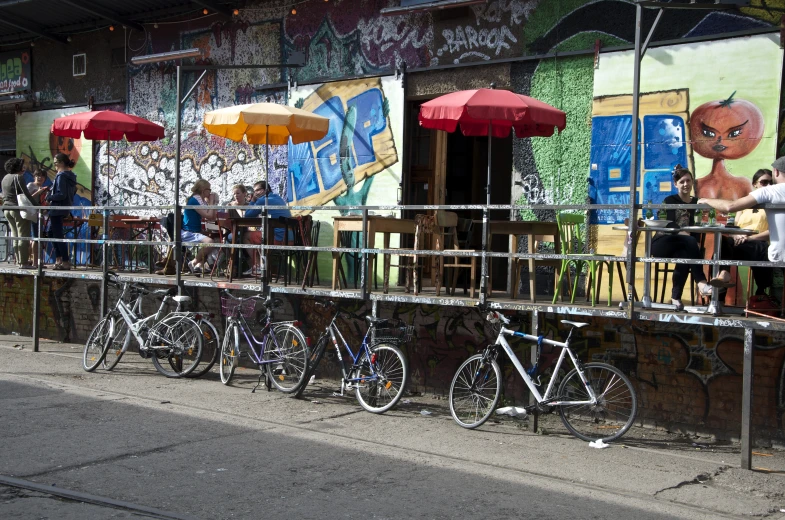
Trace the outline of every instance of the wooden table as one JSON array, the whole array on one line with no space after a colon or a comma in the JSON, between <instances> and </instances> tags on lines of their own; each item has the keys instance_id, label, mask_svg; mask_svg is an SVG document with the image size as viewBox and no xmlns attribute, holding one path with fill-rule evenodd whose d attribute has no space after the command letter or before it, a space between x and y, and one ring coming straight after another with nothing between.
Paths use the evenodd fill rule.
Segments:
<instances>
[{"instance_id":1,"label":"wooden table","mask_svg":"<svg viewBox=\"0 0 785 520\"><path fill-rule=\"evenodd\" d=\"M416 230L415 220L373 215L367 216L368 248L375 248L375 233L384 233L384 249L389 249L390 239L390 234L394 233L405 234L414 234ZM352 232L363 232L362 216L357 215L337 216L333 218L333 247L340 247L340 233L345 231ZM332 285L333 290L338 290L338 269L340 258L340 252L333 252ZM377 273L371 273L367 278L368 290L370 290L373 278ZM385 262L388 261L389 255L385 255Z\"/></svg>"},{"instance_id":2,"label":"wooden table","mask_svg":"<svg viewBox=\"0 0 785 520\"><path fill-rule=\"evenodd\" d=\"M534 249L535 237L541 237L540 240L555 243L555 254L561 254L560 239L558 225L554 222L495 220L490 220L489 225L489 235L510 235L510 254L515 254L518 250L518 237L525 234L528 239L528 249L526 253L532 254L536 252ZM536 260L532 258L528 260L529 268L529 281L531 301L536 302ZM510 255L508 271L511 283L511 298L515 296L516 288L512 286L512 271L514 258ZM491 270L489 261L488 278L488 297L492 292L492 285ZM482 229L482 220L474 220L475 229ZM488 242L490 250L490 236Z\"/></svg>"}]
</instances>

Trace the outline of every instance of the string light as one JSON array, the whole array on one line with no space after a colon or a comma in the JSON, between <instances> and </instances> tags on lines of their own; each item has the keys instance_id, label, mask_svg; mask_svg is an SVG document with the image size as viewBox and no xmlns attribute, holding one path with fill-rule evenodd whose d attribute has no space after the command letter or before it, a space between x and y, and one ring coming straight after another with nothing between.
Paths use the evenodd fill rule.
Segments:
<instances>
[{"instance_id":1,"label":"string light","mask_svg":"<svg viewBox=\"0 0 785 520\"><path fill-rule=\"evenodd\" d=\"M293 15L296 15L297 13L297 11L294 7L291 11L292 16Z\"/></svg>"},{"instance_id":2,"label":"string light","mask_svg":"<svg viewBox=\"0 0 785 520\"><path fill-rule=\"evenodd\" d=\"M233 15L236 16L240 15L239 14L239 9L234 9L233 11Z\"/></svg>"},{"instance_id":3,"label":"string light","mask_svg":"<svg viewBox=\"0 0 785 520\"><path fill-rule=\"evenodd\" d=\"M209 12L207 8L204 8L206 9L202 9L204 10L202 11L204 15L210 14L209 13Z\"/></svg>"},{"instance_id":4,"label":"string light","mask_svg":"<svg viewBox=\"0 0 785 520\"><path fill-rule=\"evenodd\" d=\"M114 31L115 29L113 25L110 25L109 28L110 31Z\"/></svg>"}]
</instances>

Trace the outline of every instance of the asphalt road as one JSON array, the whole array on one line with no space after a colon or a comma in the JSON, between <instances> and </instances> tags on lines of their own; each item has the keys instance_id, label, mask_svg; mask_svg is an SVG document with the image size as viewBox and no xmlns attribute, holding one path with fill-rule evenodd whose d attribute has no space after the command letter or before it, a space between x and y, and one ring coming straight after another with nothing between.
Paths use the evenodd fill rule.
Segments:
<instances>
[{"instance_id":1,"label":"asphalt road","mask_svg":"<svg viewBox=\"0 0 785 520\"><path fill-rule=\"evenodd\" d=\"M627 519L785 517L785 453L761 449L754 462L769 471L748 472L738 469L738 446L713 444L635 428L622 443L601 451L561 432L556 416L544 420L545 435L533 433L518 421L506 420L472 431L462 430L450 420L446 400L414 395L397 409L380 417L363 411L352 398L333 396L335 382L317 382L302 401L262 389L252 393L256 380L253 370L241 370L236 386L224 387L215 374L199 380L167 380L135 354L123 360L115 372L84 373L80 366L80 346L44 343L41 353L31 353L28 338L0 337L0 439L0 518L26 519L145 518L346 518L351 519L452 518Z\"/></svg>"}]
</instances>

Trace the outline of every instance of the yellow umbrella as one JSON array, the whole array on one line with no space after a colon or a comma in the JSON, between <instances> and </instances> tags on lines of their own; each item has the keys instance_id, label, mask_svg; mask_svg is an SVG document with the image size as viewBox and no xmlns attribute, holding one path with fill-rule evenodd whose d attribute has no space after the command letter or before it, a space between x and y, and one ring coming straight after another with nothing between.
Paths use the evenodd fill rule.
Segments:
<instances>
[{"instance_id":1,"label":"yellow umbrella","mask_svg":"<svg viewBox=\"0 0 785 520\"><path fill-rule=\"evenodd\" d=\"M238 142L244 139L250 144L268 144L280 145L287 144L290 136L294 144L313 141L323 138L328 133L329 119L301 109L273 103L258 103L252 104L232 106L206 113L204 117L204 128L211 133Z\"/></svg>"}]
</instances>

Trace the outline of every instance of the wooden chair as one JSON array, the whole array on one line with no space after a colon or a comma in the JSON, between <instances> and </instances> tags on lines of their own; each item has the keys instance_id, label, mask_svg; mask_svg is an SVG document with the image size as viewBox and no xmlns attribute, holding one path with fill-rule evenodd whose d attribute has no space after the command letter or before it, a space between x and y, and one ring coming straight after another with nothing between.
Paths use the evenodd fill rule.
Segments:
<instances>
[{"instance_id":1,"label":"wooden chair","mask_svg":"<svg viewBox=\"0 0 785 520\"><path fill-rule=\"evenodd\" d=\"M473 253L476 251L467 248L472 236L473 224L472 219L460 219L455 212L437 211L437 224L441 229L441 242L443 250L451 249L465 253ZM469 269L470 296L474 299L476 294L475 283L477 256L443 256L437 257L438 267L438 276L436 280L436 295L440 296L441 282L445 280L446 293L454 295L461 269ZM444 269L453 269L450 283L447 279ZM470 263L463 263L462 259L468 259ZM468 291L464 283L464 295Z\"/></svg>"},{"instance_id":2,"label":"wooden chair","mask_svg":"<svg viewBox=\"0 0 785 520\"><path fill-rule=\"evenodd\" d=\"M555 294L558 294L558 281L560 277L562 262L561 260L543 259L533 259L513 258L512 281L512 299L516 299L518 295L518 290L520 282L521 270L524 265L528 266L530 274L530 302L536 302L536 288L531 277L531 271L539 267L552 267L555 269L554 288ZM540 244L544 242L555 242L555 254L561 254L561 244L557 237L548 240L549 236L545 235L529 235L528 240L534 240L532 251L539 251Z\"/></svg>"},{"instance_id":3,"label":"wooden chair","mask_svg":"<svg viewBox=\"0 0 785 520\"><path fill-rule=\"evenodd\" d=\"M423 267L419 261L421 255L416 253L412 254L399 254L399 264L393 264L385 260L384 266L383 281L383 292L387 295L389 288L389 281L390 267L394 266L405 271L406 276L404 284L404 288L407 293L411 291L413 286L413 291L414 295L418 295L421 288L420 276L419 275ZM415 216L415 235L414 244L412 249L416 251L421 249L422 242L425 234L433 236L437 247L433 248L438 250L439 236L437 229L437 219L435 215L419 214Z\"/></svg>"}]
</instances>

